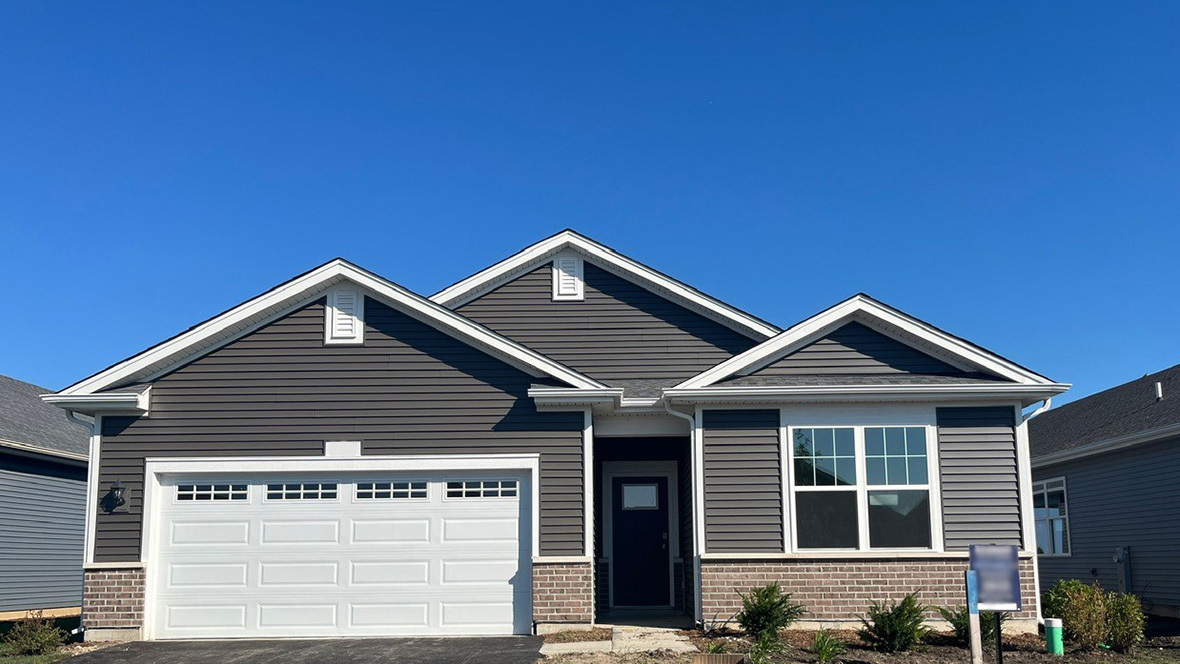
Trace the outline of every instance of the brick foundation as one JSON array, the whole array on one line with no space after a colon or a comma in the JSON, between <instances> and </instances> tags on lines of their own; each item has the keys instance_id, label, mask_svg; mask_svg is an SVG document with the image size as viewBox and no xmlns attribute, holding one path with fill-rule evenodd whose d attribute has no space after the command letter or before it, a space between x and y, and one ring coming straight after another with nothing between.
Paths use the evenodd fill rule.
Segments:
<instances>
[{"instance_id":1,"label":"brick foundation","mask_svg":"<svg viewBox=\"0 0 1180 664\"><path fill-rule=\"evenodd\" d=\"M121 635L127 638L137 638L144 619L145 571L139 568L89 570L85 571L82 616L82 622L85 627L88 640L116 635Z\"/></svg>"},{"instance_id":2,"label":"brick foundation","mask_svg":"<svg viewBox=\"0 0 1180 664\"><path fill-rule=\"evenodd\" d=\"M536 624L551 623L573 623L588 624L592 622L594 595L592 568L590 563L533 563L533 619Z\"/></svg>"},{"instance_id":3,"label":"brick foundation","mask_svg":"<svg viewBox=\"0 0 1180 664\"><path fill-rule=\"evenodd\" d=\"M846 560L804 559L778 560L703 560L701 565L703 617L709 623L725 622L741 608L740 592L776 581L809 611L804 621L857 622L872 601L896 600L907 593L917 591L922 602L929 605L947 607L965 604L963 575L968 563L963 558L893 560L869 559ZM1012 616L1026 629L1030 623L1034 631L1037 601L1032 560L1022 558L1020 562L1022 585L1023 612ZM940 618L935 610L927 614L930 619Z\"/></svg>"}]
</instances>

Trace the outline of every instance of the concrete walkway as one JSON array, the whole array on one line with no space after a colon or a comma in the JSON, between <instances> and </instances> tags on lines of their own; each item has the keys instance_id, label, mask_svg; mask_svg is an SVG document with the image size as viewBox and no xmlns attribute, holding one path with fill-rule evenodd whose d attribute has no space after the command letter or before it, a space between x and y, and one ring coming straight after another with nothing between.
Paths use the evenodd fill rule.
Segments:
<instances>
[{"instance_id":1,"label":"concrete walkway","mask_svg":"<svg viewBox=\"0 0 1180 664\"><path fill-rule=\"evenodd\" d=\"M603 652L620 653L642 653L660 651L668 651L676 653L697 652L696 648L685 635L680 634L678 628L636 626L612 626L612 640L544 644L540 649L541 655L550 656L562 654Z\"/></svg>"}]
</instances>

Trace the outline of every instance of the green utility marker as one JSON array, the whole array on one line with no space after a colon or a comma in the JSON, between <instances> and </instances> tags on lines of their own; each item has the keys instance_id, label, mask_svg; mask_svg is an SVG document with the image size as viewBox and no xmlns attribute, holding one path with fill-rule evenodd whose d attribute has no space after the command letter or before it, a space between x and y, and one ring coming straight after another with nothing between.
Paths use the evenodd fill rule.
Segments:
<instances>
[{"instance_id":1,"label":"green utility marker","mask_svg":"<svg viewBox=\"0 0 1180 664\"><path fill-rule=\"evenodd\" d=\"M1055 618L1045 618L1045 633L1046 649L1049 654L1060 656L1063 655L1063 635L1062 620Z\"/></svg>"}]
</instances>

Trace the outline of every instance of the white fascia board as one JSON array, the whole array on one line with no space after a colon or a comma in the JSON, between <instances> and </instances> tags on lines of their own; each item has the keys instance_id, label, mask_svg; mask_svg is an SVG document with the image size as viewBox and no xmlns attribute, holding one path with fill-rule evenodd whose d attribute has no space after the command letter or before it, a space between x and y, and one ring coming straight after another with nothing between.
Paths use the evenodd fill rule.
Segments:
<instances>
[{"instance_id":1,"label":"white fascia board","mask_svg":"<svg viewBox=\"0 0 1180 664\"><path fill-rule=\"evenodd\" d=\"M89 458L89 454L76 453L60 450L52 449L30 444L4 439L0 439L0 447L8 448L14 450L25 453L45 456L56 457L69 460L87 462Z\"/></svg>"},{"instance_id":2,"label":"white fascia board","mask_svg":"<svg viewBox=\"0 0 1180 664\"><path fill-rule=\"evenodd\" d=\"M784 331L777 336L745 352L735 356L677 385L675 389L706 387L722 379L754 371L809 344L838 327L859 317L880 323L921 340L951 357L1024 385L1058 385L1045 378L1011 362L946 333L932 326L879 303L866 296L858 294Z\"/></svg>"},{"instance_id":3,"label":"white fascia board","mask_svg":"<svg viewBox=\"0 0 1180 664\"><path fill-rule=\"evenodd\" d=\"M40 395L42 401L66 410L91 415L98 413L111 414L146 415L149 411L151 389L150 387L141 392L85 394L65 394L61 393Z\"/></svg>"},{"instance_id":4,"label":"white fascia board","mask_svg":"<svg viewBox=\"0 0 1180 664\"><path fill-rule=\"evenodd\" d=\"M287 314L291 309L319 296L328 286L347 279L366 289L366 294L445 333L471 343L497 357L538 376L549 376L581 388L599 388L603 385L416 294L342 260L337 259L273 289L179 335L63 390L59 395L89 395L148 370L155 370L142 380L149 381ZM224 335L225 330L237 330L228 336Z\"/></svg>"},{"instance_id":5,"label":"white fascia board","mask_svg":"<svg viewBox=\"0 0 1180 664\"><path fill-rule=\"evenodd\" d=\"M1027 405L1067 390L1069 385L1053 384L1034 386L1015 384L983 385L968 384L964 385L917 385L895 386L870 385L810 386L670 388L664 390L665 398L679 403L772 403L795 402L937 401L980 400L991 399L1019 399Z\"/></svg>"},{"instance_id":6,"label":"white fascia board","mask_svg":"<svg viewBox=\"0 0 1180 664\"><path fill-rule=\"evenodd\" d=\"M780 329L728 305L577 233L567 230L532 245L502 261L432 295L431 300L449 308L455 308L478 297L518 274L539 264L565 249L572 248L590 258L599 266L626 279L639 281L641 285L651 285L717 321L742 333L759 338L768 339L779 333Z\"/></svg>"},{"instance_id":7,"label":"white fascia board","mask_svg":"<svg viewBox=\"0 0 1180 664\"><path fill-rule=\"evenodd\" d=\"M1032 459L1031 466L1035 469L1084 458L1143 444L1147 444L1173 436L1180 435L1180 423L1106 439L1076 448L1042 456Z\"/></svg>"},{"instance_id":8,"label":"white fascia board","mask_svg":"<svg viewBox=\"0 0 1180 664\"><path fill-rule=\"evenodd\" d=\"M574 389L566 388L532 388L528 390L528 395L533 398L537 408L544 411L558 411L565 410L591 408L598 412L613 410L621 403L623 392L621 388Z\"/></svg>"}]
</instances>

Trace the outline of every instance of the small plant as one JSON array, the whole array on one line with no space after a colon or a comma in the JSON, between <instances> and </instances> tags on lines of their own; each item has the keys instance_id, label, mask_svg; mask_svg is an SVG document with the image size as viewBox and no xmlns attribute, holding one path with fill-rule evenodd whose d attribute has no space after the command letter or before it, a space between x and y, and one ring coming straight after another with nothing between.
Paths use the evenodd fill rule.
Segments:
<instances>
[{"instance_id":1,"label":"small plant","mask_svg":"<svg viewBox=\"0 0 1180 664\"><path fill-rule=\"evenodd\" d=\"M724 654L728 652L728 646L726 642L722 640L713 640L708 643L706 647L706 653L711 654Z\"/></svg>"},{"instance_id":2,"label":"small plant","mask_svg":"<svg viewBox=\"0 0 1180 664\"><path fill-rule=\"evenodd\" d=\"M924 613L928 608L919 602L915 593L910 593L897 602L891 603L873 602L862 620L863 627L858 634L864 641L879 651L889 653L904 652L921 642L929 631L924 622Z\"/></svg>"},{"instance_id":3,"label":"small plant","mask_svg":"<svg viewBox=\"0 0 1180 664\"><path fill-rule=\"evenodd\" d=\"M784 593L778 583L772 583L765 586L753 589L748 595L739 593L742 600L742 608L736 616L737 623L751 636L759 638L766 633L770 633L777 639L777 633L795 622L807 612L802 605L791 602L791 593Z\"/></svg>"},{"instance_id":4,"label":"small plant","mask_svg":"<svg viewBox=\"0 0 1180 664\"><path fill-rule=\"evenodd\" d=\"M1108 632L1106 643L1117 652L1127 653L1142 642L1144 635L1145 617L1139 598L1131 593L1112 593L1107 594L1105 603L1106 617Z\"/></svg>"},{"instance_id":5,"label":"small plant","mask_svg":"<svg viewBox=\"0 0 1180 664\"><path fill-rule=\"evenodd\" d=\"M969 623L969 614L966 606L961 605L950 609L939 607L938 612L951 626L956 640L963 646L967 646L970 640ZM984 646L991 644L995 637L996 613L980 613L980 629L981 641ZM1006 613L999 613L1001 625L1008 618Z\"/></svg>"},{"instance_id":6,"label":"small plant","mask_svg":"<svg viewBox=\"0 0 1180 664\"><path fill-rule=\"evenodd\" d=\"M824 628L819 631L815 634L812 646L812 651L816 656L819 664L834 664L840 661L840 657L846 652L847 648L846 643L828 629Z\"/></svg>"},{"instance_id":7,"label":"small plant","mask_svg":"<svg viewBox=\"0 0 1180 664\"><path fill-rule=\"evenodd\" d=\"M67 636L65 631L55 626L53 618L45 618L42 611L34 611L28 613L24 618L15 622L10 630L4 636L3 641L13 655L42 655L52 653L62 646Z\"/></svg>"},{"instance_id":8,"label":"small plant","mask_svg":"<svg viewBox=\"0 0 1180 664\"><path fill-rule=\"evenodd\" d=\"M759 634L755 643L750 649L749 658L751 664L770 664L771 660L781 649L777 631L767 630L760 633Z\"/></svg>"},{"instance_id":9,"label":"small plant","mask_svg":"<svg viewBox=\"0 0 1180 664\"><path fill-rule=\"evenodd\" d=\"M1064 599L1061 610L1064 632L1083 650L1095 650L1107 635L1106 604L1105 594L1097 582L1090 586L1084 585L1071 585L1064 589L1063 594Z\"/></svg>"},{"instance_id":10,"label":"small plant","mask_svg":"<svg viewBox=\"0 0 1180 664\"><path fill-rule=\"evenodd\" d=\"M1042 602L1042 611L1045 617L1059 618L1064 620L1064 616L1067 594L1088 587L1082 581L1074 579L1062 579L1057 582L1048 590L1043 593ZM1067 636L1070 636L1067 629Z\"/></svg>"}]
</instances>

